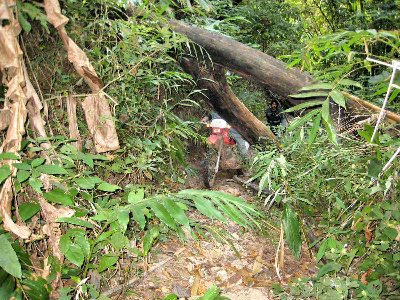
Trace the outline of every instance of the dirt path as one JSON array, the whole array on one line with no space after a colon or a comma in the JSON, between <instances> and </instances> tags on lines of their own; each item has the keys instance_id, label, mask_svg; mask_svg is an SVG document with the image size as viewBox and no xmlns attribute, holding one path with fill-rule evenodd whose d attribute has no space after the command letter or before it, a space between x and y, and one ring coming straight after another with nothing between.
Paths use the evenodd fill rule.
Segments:
<instances>
[{"instance_id":1,"label":"dirt path","mask_svg":"<svg viewBox=\"0 0 400 300\"><path fill-rule=\"evenodd\" d=\"M281 281L279 280L274 267L276 248L279 233L272 230L268 233L268 237L264 237L252 232L247 232L234 223L223 224L206 219L197 213L193 213L192 218L198 219L207 233L220 230L225 231L224 238L229 239L231 244L227 243L220 243L211 238L196 241L192 239L183 244L176 239L161 242L153 249L147 268L160 264L162 265L141 279L119 299L162 299L166 294L175 293L182 299L196 299L206 291L212 284L216 284L222 291L223 295L233 300L260 300L273 299L271 288L272 284L277 283L287 284L290 280L300 276L309 276L315 272L313 261L303 248L303 257L298 261L290 255L289 250L285 248L285 263ZM250 201L254 201L253 195L239 184L226 178L218 178L214 189L223 191ZM195 178L187 183L188 188L202 188L201 178Z\"/></svg>"}]
</instances>

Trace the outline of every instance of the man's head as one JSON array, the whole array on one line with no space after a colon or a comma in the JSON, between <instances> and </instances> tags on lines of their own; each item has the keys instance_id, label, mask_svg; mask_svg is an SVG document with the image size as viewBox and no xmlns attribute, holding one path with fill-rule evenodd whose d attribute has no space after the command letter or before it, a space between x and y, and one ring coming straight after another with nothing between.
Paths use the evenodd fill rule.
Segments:
<instances>
[{"instance_id":1,"label":"man's head","mask_svg":"<svg viewBox=\"0 0 400 300\"><path fill-rule=\"evenodd\" d=\"M276 110L278 106L278 102L276 100L272 100L271 104L271 108L272 110Z\"/></svg>"}]
</instances>

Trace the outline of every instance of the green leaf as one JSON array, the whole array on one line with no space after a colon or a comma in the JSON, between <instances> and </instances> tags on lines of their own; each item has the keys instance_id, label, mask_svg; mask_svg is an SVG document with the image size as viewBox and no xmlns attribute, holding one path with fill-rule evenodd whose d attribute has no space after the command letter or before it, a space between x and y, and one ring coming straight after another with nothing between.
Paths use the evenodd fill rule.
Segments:
<instances>
[{"instance_id":1,"label":"green leaf","mask_svg":"<svg viewBox=\"0 0 400 300\"><path fill-rule=\"evenodd\" d=\"M58 165L40 165L42 166L38 166L36 169L38 172L50 175L61 175L68 174L68 172L62 167Z\"/></svg>"},{"instance_id":2,"label":"green leaf","mask_svg":"<svg viewBox=\"0 0 400 300\"><path fill-rule=\"evenodd\" d=\"M11 275L18 278L21 278L22 274L20 262L19 261L17 255L8 239L7 239L5 234L1 234L3 235L0 235L0 267L5 271Z\"/></svg>"},{"instance_id":3,"label":"green leaf","mask_svg":"<svg viewBox=\"0 0 400 300\"><path fill-rule=\"evenodd\" d=\"M109 240L111 244L115 249L115 250L119 251L128 245L129 241L127 237L122 233L121 232L117 232L113 234Z\"/></svg>"},{"instance_id":4,"label":"green leaf","mask_svg":"<svg viewBox=\"0 0 400 300\"><path fill-rule=\"evenodd\" d=\"M321 109L315 109L309 112L305 115L300 118L295 119L293 122L292 121L288 127L288 131L291 131L302 125L313 118L313 117L321 111Z\"/></svg>"},{"instance_id":5,"label":"green leaf","mask_svg":"<svg viewBox=\"0 0 400 300\"><path fill-rule=\"evenodd\" d=\"M34 159L31 163L32 168L35 168L41 165L45 162L45 159L41 157L39 158Z\"/></svg>"},{"instance_id":6,"label":"green leaf","mask_svg":"<svg viewBox=\"0 0 400 300\"><path fill-rule=\"evenodd\" d=\"M327 92L306 92L308 93L303 93L290 95L288 96L296 99L313 98L317 98L324 97L324 98L328 97L329 93Z\"/></svg>"},{"instance_id":7,"label":"green leaf","mask_svg":"<svg viewBox=\"0 0 400 300\"><path fill-rule=\"evenodd\" d=\"M28 179L30 177L31 173L29 171L23 170L19 170L17 173L17 180L21 183L22 183Z\"/></svg>"},{"instance_id":8,"label":"green leaf","mask_svg":"<svg viewBox=\"0 0 400 300\"><path fill-rule=\"evenodd\" d=\"M94 189L96 184L101 183L102 181L101 179L97 177L92 176L90 177L83 177L75 179L75 183L82 189Z\"/></svg>"},{"instance_id":9,"label":"green leaf","mask_svg":"<svg viewBox=\"0 0 400 300\"><path fill-rule=\"evenodd\" d=\"M143 239L143 255L146 256L151 248L154 242L157 238L159 235L159 230L158 226L155 226L150 229L151 230L146 231L146 233Z\"/></svg>"},{"instance_id":10,"label":"green leaf","mask_svg":"<svg viewBox=\"0 0 400 300\"><path fill-rule=\"evenodd\" d=\"M164 223L171 228L175 230L177 229L176 223L164 206L160 203L155 201L155 202L150 203L150 206L156 217L160 219L160 221Z\"/></svg>"},{"instance_id":11,"label":"green leaf","mask_svg":"<svg viewBox=\"0 0 400 300\"><path fill-rule=\"evenodd\" d=\"M98 187L99 190L107 192L113 192L119 189L122 189L117 185L110 184L106 182L102 182Z\"/></svg>"},{"instance_id":12,"label":"green leaf","mask_svg":"<svg viewBox=\"0 0 400 300\"><path fill-rule=\"evenodd\" d=\"M34 202L26 202L19 205L19 214L21 218L24 222L28 220L37 213L41 210L41 208L39 204Z\"/></svg>"},{"instance_id":13,"label":"green leaf","mask_svg":"<svg viewBox=\"0 0 400 300\"><path fill-rule=\"evenodd\" d=\"M306 108L312 107L314 106L321 105L325 102L323 101L320 100L316 101L310 101L299 104L288 109L282 112L286 112L287 113L299 110Z\"/></svg>"},{"instance_id":14,"label":"green leaf","mask_svg":"<svg viewBox=\"0 0 400 300\"><path fill-rule=\"evenodd\" d=\"M300 89L300 91L320 90L332 90L334 86L328 83L317 83L312 85L306 86Z\"/></svg>"},{"instance_id":15,"label":"green leaf","mask_svg":"<svg viewBox=\"0 0 400 300\"><path fill-rule=\"evenodd\" d=\"M29 164L25 163L14 163L13 166L19 170L25 170L29 171L31 170L31 166Z\"/></svg>"},{"instance_id":16,"label":"green leaf","mask_svg":"<svg viewBox=\"0 0 400 300\"><path fill-rule=\"evenodd\" d=\"M59 189L54 189L51 191L43 194L43 197L47 200L54 203L66 205L73 206L74 204L72 197L64 192L63 190Z\"/></svg>"},{"instance_id":17,"label":"green leaf","mask_svg":"<svg viewBox=\"0 0 400 300\"><path fill-rule=\"evenodd\" d=\"M313 125L309 132L308 139L308 143L311 144L313 143L315 139L318 132L319 127L320 129L321 118L321 114L318 114L314 120L313 121Z\"/></svg>"},{"instance_id":18,"label":"green leaf","mask_svg":"<svg viewBox=\"0 0 400 300\"><path fill-rule=\"evenodd\" d=\"M29 33L30 32L32 28L30 24L21 12L18 12L18 21L24 31Z\"/></svg>"},{"instance_id":19,"label":"green leaf","mask_svg":"<svg viewBox=\"0 0 400 300\"><path fill-rule=\"evenodd\" d=\"M345 99L343 95L340 91L334 90L330 92L330 97L331 95L332 100L340 106L344 108L346 108L346 103Z\"/></svg>"},{"instance_id":20,"label":"green leaf","mask_svg":"<svg viewBox=\"0 0 400 300\"><path fill-rule=\"evenodd\" d=\"M9 152L3 152L5 153L0 153L0 160L19 160L20 158L17 154Z\"/></svg>"},{"instance_id":21,"label":"green leaf","mask_svg":"<svg viewBox=\"0 0 400 300\"><path fill-rule=\"evenodd\" d=\"M92 229L94 228L93 224L85 220L80 219L75 217L61 217L57 219L56 222L65 223L81 226L86 228L90 228Z\"/></svg>"},{"instance_id":22,"label":"green leaf","mask_svg":"<svg viewBox=\"0 0 400 300\"><path fill-rule=\"evenodd\" d=\"M189 219L187 217L183 209L179 206L175 202L170 199L165 199L164 201L164 205L165 207L172 216L176 222L184 226L189 229L190 229Z\"/></svg>"},{"instance_id":23,"label":"green leaf","mask_svg":"<svg viewBox=\"0 0 400 300\"><path fill-rule=\"evenodd\" d=\"M0 184L2 184L11 174L11 170L9 165L4 165L0 167Z\"/></svg>"},{"instance_id":24,"label":"green leaf","mask_svg":"<svg viewBox=\"0 0 400 300\"><path fill-rule=\"evenodd\" d=\"M222 221L222 222L226 222L226 218L221 214L221 212L216 209L214 205L211 201L207 199L203 199L195 197L191 198L191 199L194 203L196 207L199 212L208 217L212 219L216 219Z\"/></svg>"},{"instance_id":25,"label":"green leaf","mask_svg":"<svg viewBox=\"0 0 400 300\"><path fill-rule=\"evenodd\" d=\"M138 203L144 199L144 194L145 196L144 190L145 189L141 188L134 191L131 191L128 195L128 202L132 204Z\"/></svg>"},{"instance_id":26,"label":"green leaf","mask_svg":"<svg viewBox=\"0 0 400 300\"><path fill-rule=\"evenodd\" d=\"M11 299L16 286L16 282L14 277L5 272L4 270L0 268L0 299Z\"/></svg>"},{"instance_id":27,"label":"green leaf","mask_svg":"<svg viewBox=\"0 0 400 300\"><path fill-rule=\"evenodd\" d=\"M297 215L290 205L286 203L284 207L282 218L282 223L286 239L287 244L293 255L297 258L299 258L301 253L301 246L302 242L301 239L300 226L299 221Z\"/></svg>"},{"instance_id":28,"label":"green leaf","mask_svg":"<svg viewBox=\"0 0 400 300\"><path fill-rule=\"evenodd\" d=\"M317 263L321 260L325 253L327 246L327 242L328 244L327 240L324 240L321 244L319 249L318 250L316 257L316 261Z\"/></svg>"},{"instance_id":29,"label":"green leaf","mask_svg":"<svg viewBox=\"0 0 400 300\"><path fill-rule=\"evenodd\" d=\"M99 263L98 270L100 272L102 272L114 265L118 260L119 258L118 256L110 255L105 255L103 256L102 256Z\"/></svg>"},{"instance_id":30,"label":"green leaf","mask_svg":"<svg viewBox=\"0 0 400 300\"><path fill-rule=\"evenodd\" d=\"M162 299L165 300L178 300L178 296L175 294L170 294L166 296Z\"/></svg>"},{"instance_id":31,"label":"green leaf","mask_svg":"<svg viewBox=\"0 0 400 300\"><path fill-rule=\"evenodd\" d=\"M42 183L39 179L31 177L29 179L29 183L33 190L37 192L37 193L41 193Z\"/></svg>"},{"instance_id":32,"label":"green leaf","mask_svg":"<svg viewBox=\"0 0 400 300\"><path fill-rule=\"evenodd\" d=\"M327 132L329 140L335 145L337 145L338 144L337 139L336 131L331 118L329 116L329 122L324 121L325 128Z\"/></svg>"},{"instance_id":33,"label":"green leaf","mask_svg":"<svg viewBox=\"0 0 400 300\"><path fill-rule=\"evenodd\" d=\"M334 262L330 262L322 266L319 270L318 275L317 273L317 278L319 278L329 273L334 271L337 272L342 268L342 265L338 263Z\"/></svg>"},{"instance_id":34,"label":"green leaf","mask_svg":"<svg viewBox=\"0 0 400 300\"><path fill-rule=\"evenodd\" d=\"M321 114L323 120L329 120L330 116L330 102L328 98L327 101L326 99L322 105Z\"/></svg>"},{"instance_id":35,"label":"green leaf","mask_svg":"<svg viewBox=\"0 0 400 300\"><path fill-rule=\"evenodd\" d=\"M360 83L353 80L347 79L343 79L338 82L338 85L347 86L353 86L361 88L363 88L363 87Z\"/></svg>"},{"instance_id":36,"label":"green leaf","mask_svg":"<svg viewBox=\"0 0 400 300\"><path fill-rule=\"evenodd\" d=\"M137 222L142 230L143 230L146 224L146 219L143 210L144 208L140 206L132 206L131 209L133 219Z\"/></svg>"},{"instance_id":37,"label":"green leaf","mask_svg":"<svg viewBox=\"0 0 400 300\"><path fill-rule=\"evenodd\" d=\"M82 160L85 164L92 168L94 167L94 162L90 154L85 154L81 152L79 152L77 156L78 156L78 158Z\"/></svg>"},{"instance_id":38,"label":"green leaf","mask_svg":"<svg viewBox=\"0 0 400 300\"><path fill-rule=\"evenodd\" d=\"M60 249L68 260L74 264L79 267L83 264L84 260L85 257L81 247L79 245L72 243L72 242L69 237L62 236L60 239Z\"/></svg>"}]
</instances>

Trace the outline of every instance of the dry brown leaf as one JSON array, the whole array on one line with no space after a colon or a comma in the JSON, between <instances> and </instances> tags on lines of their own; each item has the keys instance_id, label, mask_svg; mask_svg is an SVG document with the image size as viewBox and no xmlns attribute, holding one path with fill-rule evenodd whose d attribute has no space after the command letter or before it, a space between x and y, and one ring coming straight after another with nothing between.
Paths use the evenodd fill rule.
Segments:
<instances>
[{"instance_id":1,"label":"dry brown leaf","mask_svg":"<svg viewBox=\"0 0 400 300\"><path fill-rule=\"evenodd\" d=\"M48 242L51 247L52 253L56 258L58 258L61 264L63 263L64 257L59 248L59 243L61 235L60 224L55 221L61 217L70 217L75 213L71 208L63 207L57 208L50 204L42 197L38 195L39 203L41 207L41 213L46 223L42 228L43 233L49 237L49 241ZM57 273L56 279L52 283L53 291L56 291L58 286L61 282L61 273Z\"/></svg>"},{"instance_id":2,"label":"dry brown leaf","mask_svg":"<svg viewBox=\"0 0 400 300\"><path fill-rule=\"evenodd\" d=\"M361 277L360 281L365 285L368 285L368 282L366 278L374 271L371 269L370 269L364 273Z\"/></svg>"},{"instance_id":3,"label":"dry brown leaf","mask_svg":"<svg viewBox=\"0 0 400 300\"><path fill-rule=\"evenodd\" d=\"M68 23L69 19L62 14L61 11L60 5L58 0L44 0L44 5L47 17L48 17L48 21L57 29L62 26L63 26Z\"/></svg>"},{"instance_id":4,"label":"dry brown leaf","mask_svg":"<svg viewBox=\"0 0 400 300\"><path fill-rule=\"evenodd\" d=\"M85 100L82 106L85 113L87 123L95 144L96 151L100 153L103 152L115 150L119 148L119 142L114 123L111 117L110 109L107 101L101 91L103 85L101 80L94 69L85 53L68 35L64 27L68 20L61 12L58 0L44 0L45 9L50 23L57 29L67 51L69 60L73 65L78 74L84 79L91 89L93 94L88 96Z\"/></svg>"},{"instance_id":5,"label":"dry brown leaf","mask_svg":"<svg viewBox=\"0 0 400 300\"><path fill-rule=\"evenodd\" d=\"M369 245L370 241L371 242L373 235L373 234L370 228L369 229L369 225L368 223L364 229L365 236L366 240L366 245Z\"/></svg>"},{"instance_id":6,"label":"dry brown leaf","mask_svg":"<svg viewBox=\"0 0 400 300\"><path fill-rule=\"evenodd\" d=\"M86 121L88 125L90 131L93 137L95 144L96 151L99 153L119 149L119 144L117 134L108 104L103 94L101 93L95 95L90 95L86 97L82 104L85 114Z\"/></svg>"},{"instance_id":7,"label":"dry brown leaf","mask_svg":"<svg viewBox=\"0 0 400 300\"><path fill-rule=\"evenodd\" d=\"M257 256L254 261L251 274L253 276L261 272L262 270L263 265L262 258L264 250L264 247L261 247Z\"/></svg>"},{"instance_id":8,"label":"dry brown leaf","mask_svg":"<svg viewBox=\"0 0 400 300\"><path fill-rule=\"evenodd\" d=\"M191 288L190 292L192 297L195 296L197 296L199 293L199 291L201 283L201 277L200 273L197 268L194 273L194 281L191 287Z\"/></svg>"},{"instance_id":9,"label":"dry brown leaf","mask_svg":"<svg viewBox=\"0 0 400 300\"><path fill-rule=\"evenodd\" d=\"M11 111L7 108L5 108L0 110L0 131L2 131L8 128L10 122L11 116Z\"/></svg>"}]
</instances>

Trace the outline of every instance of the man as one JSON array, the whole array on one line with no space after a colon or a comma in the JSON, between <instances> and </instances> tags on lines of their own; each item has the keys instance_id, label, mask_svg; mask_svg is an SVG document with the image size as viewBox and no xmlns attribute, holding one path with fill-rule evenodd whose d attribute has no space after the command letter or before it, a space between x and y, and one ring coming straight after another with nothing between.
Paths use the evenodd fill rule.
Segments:
<instances>
[{"instance_id":1,"label":"man","mask_svg":"<svg viewBox=\"0 0 400 300\"><path fill-rule=\"evenodd\" d=\"M276 136L278 131L278 127L283 124L284 118L282 114L282 110L277 106L279 106L277 101L276 100L272 100L270 106L266 111L266 118L267 122L270 127L272 132L273 132Z\"/></svg>"}]
</instances>

